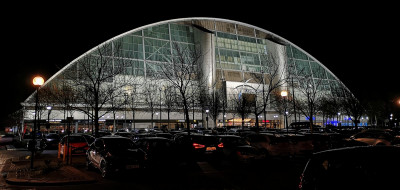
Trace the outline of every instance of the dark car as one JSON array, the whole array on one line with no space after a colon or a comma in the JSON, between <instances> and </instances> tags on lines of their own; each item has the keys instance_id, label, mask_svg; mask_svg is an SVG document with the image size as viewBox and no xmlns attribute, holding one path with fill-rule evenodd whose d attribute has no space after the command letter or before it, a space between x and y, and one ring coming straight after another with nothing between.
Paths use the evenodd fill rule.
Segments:
<instances>
[{"instance_id":1,"label":"dark car","mask_svg":"<svg viewBox=\"0 0 400 190\"><path fill-rule=\"evenodd\" d=\"M313 150L312 140L308 139L306 136L297 134L284 134L263 133L258 134L251 134L244 137L249 141L251 145L262 151L266 152L269 156L276 157L288 157L299 156L303 157L311 154Z\"/></svg>"},{"instance_id":2,"label":"dark car","mask_svg":"<svg viewBox=\"0 0 400 190\"><path fill-rule=\"evenodd\" d=\"M147 157L145 152L136 146L132 140L126 137L116 136L105 136L98 138L96 138L87 151L86 156L87 154L87 165L88 169L95 168L100 169L102 177L108 177L113 174L116 174L116 172L133 169L143 168L145 164Z\"/></svg>"},{"instance_id":3,"label":"dark car","mask_svg":"<svg viewBox=\"0 0 400 190\"><path fill-rule=\"evenodd\" d=\"M22 144L29 150L33 150L33 147L35 147L35 150L39 151L43 151L46 147L46 142L44 138L43 134L39 133L36 134L35 139L35 143L33 143L33 134L31 133L25 133L23 136L22 140Z\"/></svg>"},{"instance_id":4,"label":"dark car","mask_svg":"<svg viewBox=\"0 0 400 190\"><path fill-rule=\"evenodd\" d=\"M220 142L223 143L219 146L223 149L224 158L234 162L247 163L258 160L262 160L262 159L266 158L266 153L261 151L250 145L250 143L248 142L243 138L239 136L231 135L219 135L218 137Z\"/></svg>"},{"instance_id":5,"label":"dark car","mask_svg":"<svg viewBox=\"0 0 400 190\"><path fill-rule=\"evenodd\" d=\"M311 126L310 122L304 121L306 122L294 122L290 124L289 128L297 130L306 129L310 129L310 124ZM315 130L321 128L321 126L313 124L312 126L314 131Z\"/></svg>"},{"instance_id":6,"label":"dark car","mask_svg":"<svg viewBox=\"0 0 400 190\"><path fill-rule=\"evenodd\" d=\"M176 159L176 150L173 141L169 139L162 137L146 137L144 138L138 139L135 143L139 148L146 152L147 156L147 166L150 167L168 167L172 166Z\"/></svg>"},{"instance_id":7,"label":"dark car","mask_svg":"<svg viewBox=\"0 0 400 190\"><path fill-rule=\"evenodd\" d=\"M182 158L190 155L192 160L205 160L220 159L223 154L222 150L223 144L218 140L217 136L209 135L204 135L194 134L188 135L186 132L181 134L177 134L174 139L178 150L179 150L178 154L182 155Z\"/></svg>"},{"instance_id":8,"label":"dark car","mask_svg":"<svg viewBox=\"0 0 400 190\"><path fill-rule=\"evenodd\" d=\"M130 132L117 132L113 135L116 135L126 137L132 139L134 138L134 134Z\"/></svg>"},{"instance_id":9,"label":"dark car","mask_svg":"<svg viewBox=\"0 0 400 190\"><path fill-rule=\"evenodd\" d=\"M367 129L353 135L349 138L345 140L348 142L348 146L354 145L363 145L361 144L374 146L377 145L381 145L386 146L391 145L395 138L393 135L385 130L381 129Z\"/></svg>"},{"instance_id":10,"label":"dark car","mask_svg":"<svg viewBox=\"0 0 400 190\"><path fill-rule=\"evenodd\" d=\"M92 144L94 142L95 138L95 137L87 133L84 133L80 135L83 136L86 140L88 143L88 145Z\"/></svg>"},{"instance_id":11,"label":"dark car","mask_svg":"<svg viewBox=\"0 0 400 190\"><path fill-rule=\"evenodd\" d=\"M311 189L315 190L322 189L326 190L335 189L398 189L398 179L400 179L399 170L400 172L400 147L390 146L360 146L356 147L348 147L330 150L314 153L306 165L300 178L299 189L306 190Z\"/></svg>"},{"instance_id":12,"label":"dark car","mask_svg":"<svg viewBox=\"0 0 400 190\"><path fill-rule=\"evenodd\" d=\"M13 134L6 134L4 135L0 135L0 145L12 144L14 142L18 140L18 136L17 136Z\"/></svg>"},{"instance_id":13,"label":"dark car","mask_svg":"<svg viewBox=\"0 0 400 190\"><path fill-rule=\"evenodd\" d=\"M44 137L46 144L46 148L49 149L57 149L61 138L59 134L55 133L51 133L44 135Z\"/></svg>"}]
</instances>

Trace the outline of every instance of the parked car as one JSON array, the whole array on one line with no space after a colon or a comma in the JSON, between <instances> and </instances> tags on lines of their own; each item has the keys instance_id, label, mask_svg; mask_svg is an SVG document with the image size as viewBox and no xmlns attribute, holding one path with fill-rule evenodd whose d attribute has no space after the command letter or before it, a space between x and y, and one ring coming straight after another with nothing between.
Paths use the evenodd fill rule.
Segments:
<instances>
[{"instance_id":1,"label":"parked car","mask_svg":"<svg viewBox=\"0 0 400 190\"><path fill-rule=\"evenodd\" d=\"M18 136L17 136L13 134L4 134L6 135L1 135L0 138L0 145L12 144L14 142L18 140Z\"/></svg>"},{"instance_id":2,"label":"parked car","mask_svg":"<svg viewBox=\"0 0 400 190\"><path fill-rule=\"evenodd\" d=\"M88 143L88 145L92 144L94 142L95 138L95 137L87 133L82 133L84 134L81 134L86 140Z\"/></svg>"},{"instance_id":3,"label":"parked car","mask_svg":"<svg viewBox=\"0 0 400 190\"><path fill-rule=\"evenodd\" d=\"M95 168L100 169L102 177L108 177L115 173L119 171L134 169L142 168L144 167L147 156L145 152L136 146L132 140L126 137L116 136L103 136L105 137L96 138L89 148L86 153L87 158L86 161L88 169Z\"/></svg>"},{"instance_id":4,"label":"parked car","mask_svg":"<svg viewBox=\"0 0 400 190\"><path fill-rule=\"evenodd\" d=\"M168 133L162 132L164 133L156 133L155 135L158 137L163 137L169 139L171 139L172 140L174 136L175 135L170 134L172 133Z\"/></svg>"},{"instance_id":5,"label":"parked car","mask_svg":"<svg viewBox=\"0 0 400 190\"><path fill-rule=\"evenodd\" d=\"M113 135L116 135L126 137L132 139L134 138L134 134L133 133L124 131L125 132L117 132Z\"/></svg>"},{"instance_id":6,"label":"parked car","mask_svg":"<svg viewBox=\"0 0 400 190\"><path fill-rule=\"evenodd\" d=\"M144 137L146 138L141 138L136 141L135 144L141 149L146 152L147 156L147 166L150 167L165 167L172 166L175 161L177 157L176 153L176 149L172 140L162 137Z\"/></svg>"},{"instance_id":7,"label":"parked car","mask_svg":"<svg viewBox=\"0 0 400 190\"><path fill-rule=\"evenodd\" d=\"M59 134L55 133L51 133L44 135L44 137L46 144L46 148L49 149L57 149L61 138Z\"/></svg>"},{"instance_id":8,"label":"parked car","mask_svg":"<svg viewBox=\"0 0 400 190\"><path fill-rule=\"evenodd\" d=\"M252 146L243 138L239 136L231 135L219 135L218 137L221 144L220 147L222 147L223 155L224 153L224 158L234 162L247 163L249 163L258 160L265 159L266 157L266 152L259 151L259 150Z\"/></svg>"},{"instance_id":9,"label":"parked car","mask_svg":"<svg viewBox=\"0 0 400 190\"><path fill-rule=\"evenodd\" d=\"M22 140L22 144L29 150L33 150L33 147L35 147L35 150L40 151L44 150L46 147L46 142L43 135L41 133L37 133L35 139L35 143L33 143L33 134L31 133L25 133L23 136Z\"/></svg>"},{"instance_id":10,"label":"parked car","mask_svg":"<svg viewBox=\"0 0 400 190\"><path fill-rule=\"evenodd\" d=\"M264 133L258 134L251 134L246 136L246 139L251 143L249 144L253 146L262 151L266 152L269 156L276 157L283 157L302 156L306 156L310 155L313 151L313 147L312 140L308 139L306 136L297 134L288 134L282 135L284 134Z\"/></svg>"},{"instance_id":11,"label":"parked car","mask_svg":"<svg viewBox=\"0 0 400 190\"><path fill-rule=\"evenodd\" d=\"M314 153L306 165L301 175L299 185L299 189L304 190L312 189L315 190L324 189L322 190L339 189L398 189L398 183L400 167L400 147L392 146L358 146L356 147L348 147L330 150Z\"/></svg>"},{"instance_id":12,"label":"parked car","mask_svg":"<svg viewBox=\"0 0 400 190\"><path fill-rule=\"evenodd\" d=\"M187 156L190 156L192 160L205 160L220 159L223 154L222 150L223 146L216 136L209 135L205 135L193 134L189 135L186 133L176 134L174 140L178 150L178 154L179 154L181 158L187 158Z\"/></svg>"},{"instance_id":13,"label":"parked car","mask_svg":"<svg viewBox=\"0 0 400 190\"><path fill-rule=\"evenodd\" d=\"M310 129L310 122L306 121L304 122L294 122L289 125L289 128L297 130L306 129ZM317 129L321 128L321 126L313 124L313 126L312 124L313 130L319 130Z\"/></svg>"},{"instance_id":14,"label":"parked car","mask_svg":"<svg viewBox=\"0 0 400 190\"><path fill-rule=\"evenodd\" d=\"M386 146L391 145L395 138L393 135L386 131L381 129L369 129L362 131L351 136L347 139L345 140L348 142L348 146L357 145L371 145L375 146L378 145L382 145Z\"/></svg>"},{"instance_id":15,"label":"parked car","mask_svg":"<svg viewBox=\"0 0 400 190\"><path fill-rule=\"evenodd\" d=\"M58 150L60 154L60 155L64 155L64 151L67 147L67 142L71 148L71 155L85 155L88 148L89 147L86 138L81 135L77 135L71 134L73 135L66 135L60 139L59 146Z\"/></svg>"}]
</instances>

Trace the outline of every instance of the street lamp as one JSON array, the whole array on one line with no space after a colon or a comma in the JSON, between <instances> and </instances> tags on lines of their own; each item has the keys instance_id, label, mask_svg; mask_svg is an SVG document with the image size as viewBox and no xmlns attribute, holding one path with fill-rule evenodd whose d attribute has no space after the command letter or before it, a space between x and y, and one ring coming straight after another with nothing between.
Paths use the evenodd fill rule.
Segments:
<instances>
[{"instance_id":1,"label":"street lamp","mask_svg":"<svg viewBox=\"0 0 400 190\"><path fill-rule=\"evenodd\" d=\"M341 113L339 111L337 114L337 126L339 126L339 117Z\"/></svg>"},{"instance_id":2,"label":"street lamp","mask_svg":"<svg viewBox=\"0 0 400 190\"><path fill-rule=\"evenodd\" d=\"M208 130L208 116L209 110L207 108L206 112L207 116L206 115L207 128Z\"/></svg>"},{"instance_id":3,"label":"street lamp","mask_svg":"<svg viewBox=\"0 0 400 190\"><path fill-rule=\"evenodd\" d=\"M124 102L124 108L125 106L124 111L124 120L125 118L124 123L124 127L123 125L124 130L127 130L126 118L127 116L126 117L127 107L127 101L128 93L125 92L124 95L124 99L125 97Z\"/></svg>"},{"instance_id":4,"label":"street lamp","mask_svg":"<svg viewBox=\"0 0 400 190\"><path fill-rule=\"evenodd\" d=\"M34 158L36 146L36 134L37 118L36 120L38 113L37 115L38 108L39 90L39 89L44 82L44 80L41 76L37 76L33 78L33 84L36 88L35 106L35 113L33 130L32 141L30 145L31 151L31 164L30 166L32 170L33 168Z\"/></svg>"},{"instance_id":5,"label":"street lamp","mask_svg":"<svg viewBox=\"0 0 400 190\"><path fill-rule=\"evenodd\" d=\"M50 120L49 119L52 108L51 106L47 106L46 108L48 111L47 110L48 114L48 117L46 127L47 131L47 133L50 128Z\"/></svg>"},{"instance_id":6,"label":"street lamp","mask_svg":"<svg viewBox=\"0 0 400 190\"><path fill-rule=\"evenodd\" d=\"M281 90L281 95L284 101L284 110L285 108L284 112L285 126L287 130L287 134L288 132L288 127L287 114L288 116L287 108L287 104L286 100L287 101L286 99L288 95L288 91L284 90L282 92Z\"/></svg>"}]
</instances>

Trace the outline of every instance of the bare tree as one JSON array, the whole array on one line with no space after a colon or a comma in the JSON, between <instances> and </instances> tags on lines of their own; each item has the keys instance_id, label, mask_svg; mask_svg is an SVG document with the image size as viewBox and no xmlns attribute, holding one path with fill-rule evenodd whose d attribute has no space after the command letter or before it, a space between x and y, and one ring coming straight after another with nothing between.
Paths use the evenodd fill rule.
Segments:
<instances>
[{"instance_id":1,"label":"bare tree","mask_svg":"<svg viewBox=\"0 0 400 190\"><path fill-rule=\"evenodd\" d=\"M175 110L176 106L176 104L174 104L178 101L175 100L176 96L176 94L173 88L172 87L167 85L166 87L165 85L164 96L164 105L166 110L167 110L168 127L169 129L170 121L170 115L171 111Z\"/></svg>"},{"instance_id":2,"label":"bare tree","mask_svg":"<svg viewBox=\"0 0 400 190\"><path fill-rule=\"evenodd\" d=\"M270 105L271 103L272 108L280 114L286 116L286 117L290 117L294 114L293 109L293 101L297 101L289 96L285 97L287 98L281 96L281 94L279 90L277 89L271 93ZM290 95L289 93L288 95Z\"/></svg>"},{"instance_id":3,"label":"bare tree","mask_svg":"<svg viewBox=\"0 0 400 190\"><path fill-rule=\"evenodd\" d=\"M358 130L358 123L360 123L360 119L363 115L365 112L364 106L361 103L348 89L344 88L344 86L343 84L341 89L343 94L342 103L343 107L342 107L345 112L346 115L350 116L351 120L354 122L355 126L355 130Z\"/></svg>"},{"instance_id":4,"label":"bare tree","mask_svg":"<svg viewBox=\"0 0 400 190\"><path fill-rule=\"evenodd\" d=\"M209 115L214 122L214 126L216 127L217 125L218 117L220 114L222 110L223 102L223 97L224 99L222 92L219 90L218 90L213 93L209 94L207 94L204 96L205 100L206 103L207 101L207 107L209 111Z\"/></svg>"},{"instance_id":5,"label":"bare tree","mask_svg":"<svg viewBox=\"0 0 400 190\"><path fill-rule=\"evenodd\" d=\"M127 94L127 98L126 103L127 104L130 111L132 111L132 115L133 129L135 132L136 128L135 115L139 100L138 90L137 90L140 85L142 84L138 83L135 83L138 82L140 82L139 78L134 80L132 80L130 84L129 82L125 88L125 92L123 93ZM134 82L132 81L136 81L136 82Z\"/></svg>"},{"instance_id":6,"label":"bare tree","mask_svg":"<svg viewBox=\"0 0 400 190\"><path fill-rule=\"evenodd\" d=\"M184 112L186 123L188 129L188 133L190 136L190 120L189 115L190 105L196 97L195 96L199 91L202 83L201 64L202 55L200 51L194 46L190 46L174 42L173 41L172 46L172 58L170 62L160 65L160 77L164 79L168 84L170 86L175 89L178 101L177 105L180 105Z\"/></svg>"},{"instance_id":7,"label":"bare tree","mask_svg":"<svg viewBox=\"0 0 400 190\"><path fill-rule=\"evenodd\" d=\"M68 68L68 78L73 84L77 92L77 96L81 103L86 105L92 109L84 109L83 106L75 106L75 108L89 115L93 118L95 127L95 136L99 137L99 119L109 111L105 109L113 98L119 94L114 92L120 90L125 84L126 80L123 75L125 67L129 60L124 59L120 56L121 42L119 41L113 41L111 42L107 42L96 47L95 51L85 55L82 58L78 59L72 67ZM101 109L105 111L101 115L100 113ZM88 110L94 110L92 112Z\"/></svg>"},{"instance_id":8,"label":"bare tree","mask_svg":"<svg viewBox=\"0 0 400 190\"><path fill-rule=\"evenodd\" d=\"M251 103L254 102L254 97L255 96L251 97L251 94L244 94L239 92L238 94L232 94L231 96L231 100L233 104L232 106L235 111L241 116L242 122L242 128L244 128L244 121L247 116L251 113L251 109L255 106Z\"/></svg>"},{"instance_id":9,"label":"bare tree","mask_svg":"<svg viewBox=\"0 0 400 190\"><path fill-rule=\"evenodd\" d=\"M263 113L264 119L266 118L266 109L269 103L271 96L276 89L278 89L284 85L286 81L284 74L285 70L281 68L285 68L285 66L281 66L277 59L271 54L262 54L261 61L261 74L257 73L252 73L251 75L254 80L260 85L257 87L256 92L257 96L261 96L261 102L258 102L259 99L256 96L252 112L254 113L256 120L256 127L259 128L259 123L258 116Z\"/></svg>"},{"instance_id":10,"label":"bare tree","mask_svg":"<svg viewBox=\"0 0 400 190\"><path fill-rule=\"evenodd\" d=\"M74 109L74 103L76 103L77 98L75 89L72 86L68 81L64 80L59 80L61 81L54 82L48 85L43 87L41 95L42 96L44 97L44 102L49 105L54 105L51 107L61 107L63 111L63 116L65 122L67 118L67 117L72 116L75 110ZM64 121L63 125L64 131L66 131L66 124Z\"/></svg>"},{"instance_id":11,"label":"bare tree","mask_svg":"<svg viewBox=\"0 0 400 190\"><path fill-rule=\"evenodd\" d=\"M144 87L142 93L144 101L147 106L148 111L151 113L151 127L154 127L154 117L155 109L159 100L159 95L157 94L159 90L158 91L158 87L159 81L157 81L152 78L147 78L144 83L143 86Z\"/></svg>"},{"instance_id":12,"label":"bare tree","mask_svg":"<svg viewBox=\"0 0 400 190\"><path fill-rule=\"evenodd\" d=\"M296 77L296 81L297 81L299 85L297 89L300 93L299 101L299 105L297 106L303 115L304 115L309 119L310 123L310 128L312 134L312 132L313 120L316 115L317 112L325 92L322 87L323 87L323 80L319 79L314 79L312 75L312 74L309 73L303 70L301 70Z\"/></svg>"}]
</instances>

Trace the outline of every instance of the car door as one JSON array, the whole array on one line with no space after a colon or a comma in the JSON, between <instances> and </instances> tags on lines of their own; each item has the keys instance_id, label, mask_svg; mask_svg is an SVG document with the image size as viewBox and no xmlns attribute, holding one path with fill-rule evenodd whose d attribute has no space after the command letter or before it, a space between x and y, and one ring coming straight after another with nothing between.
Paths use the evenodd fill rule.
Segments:
<instances>
[{"instance_id":1,"label":"car door","mask_svg":"<svg viewBox=\"0 0 400 190\"><path fill-rule=\"evenodd\" d=\"M93 142L94 146L94 147L90 153L91 153L91 156L93 160L92 161L97 165L99 165L101 160L101 154L103 150L104 152L104 144L102 140L103 139L96 139L94 143Z\"/></svg>"}]
</instances>

